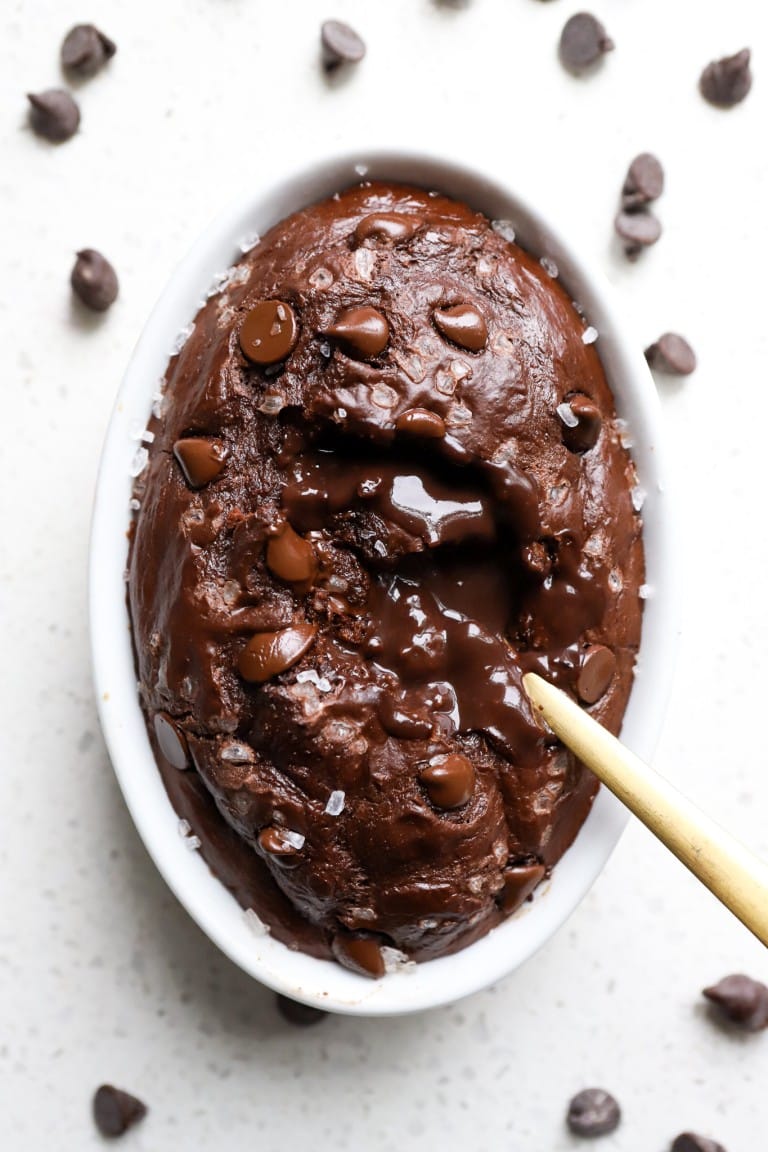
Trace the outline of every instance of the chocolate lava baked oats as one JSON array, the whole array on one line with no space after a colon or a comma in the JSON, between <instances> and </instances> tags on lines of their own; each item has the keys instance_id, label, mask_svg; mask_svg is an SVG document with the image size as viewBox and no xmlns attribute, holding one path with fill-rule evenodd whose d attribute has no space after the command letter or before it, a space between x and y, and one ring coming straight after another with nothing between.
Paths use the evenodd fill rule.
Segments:
<instances>
[{"instance_id":1,"label":"chocolate lava baked oats","mask_svg":"<svg viewBox=\"0 0 768 1152\"><path fill-rule=\"evenodd\" d=\"M612 399L592 336L560 285L532 258L465 205L411 187L365 183L278 223L238 264L221 292L207 300L166 375L163 414L153 420L149 463L137 483L128 591L143 703L163 779L179 816L188 821L211 868L240 900L289 945L378 977L395 949L418 961L460 949L515 912L569 846L590 809L597 783L536 719L521 687L521 674L534 669L566 689L612 731L618 730L630 690L641 626L642 524L633 507L634 468L621 443Z\"/></svg>"}]
</instances>

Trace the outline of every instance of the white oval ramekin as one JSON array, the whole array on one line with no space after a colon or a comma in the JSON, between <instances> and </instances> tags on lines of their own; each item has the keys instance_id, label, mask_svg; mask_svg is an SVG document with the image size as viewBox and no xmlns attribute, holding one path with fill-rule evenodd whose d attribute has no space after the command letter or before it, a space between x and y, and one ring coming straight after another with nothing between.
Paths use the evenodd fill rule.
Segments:
<instances>
[{"instance_id":1,"label":"white oval ramekin","mask_svg":"<svg viewBox=\"0 0 768 1152\"><path fill-rule=\"evenodd\" d=\"M191 322L213 277L239 257L238 242L251 233L262 233L285 216L364 177L413 183L464 200L491 218L511 220L520 243L534 254L551 256L559 268L561 279L599 334L599 348L620 416L628 422L640 484L646 493L644 509L648 595L645 607L640 661L621 735L639 756L650 758L657 740L670 685L676 642L673 542L661 447L661 407L639 344L633 339L600 277L589 270L527 198L485 174L425 154L379 153L333 158L257 188L241 197L204 232L171 278L148 321L129 364L108 429L98 478L92 526L90 565L90 613L93 671L101 722L115 772L138 831L165 880L200 927L241 968L275 990L330 1011L373 1016L414 1012L452 1001L500 980L533 954L573 912L606 863L626 823L626 810L603 788L585 824L544 889L515 916L463 951L372 981L337 966L290 950L267 935L255 935L240 907L199 856L185 846L153 756L138 699L124 582L132 464L138 445L136 434L145 424L177 334Z\"/></svg>"}]
</instances>

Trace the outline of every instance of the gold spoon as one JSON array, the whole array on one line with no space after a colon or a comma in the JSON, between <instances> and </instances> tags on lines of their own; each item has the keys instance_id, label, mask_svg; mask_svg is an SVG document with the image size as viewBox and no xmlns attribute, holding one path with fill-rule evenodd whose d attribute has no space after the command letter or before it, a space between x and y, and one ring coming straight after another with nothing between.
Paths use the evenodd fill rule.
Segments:
<instances>
[{"instance_id":1,"label":"gold spoon","mask_svg":"<svg viewBox=\"0 0 768 1152\"><path fill-rule=\"evenodd\" d=\"M698 808L669 782L631 752L564 693L534 673L523 676L523 685L534 706L552 730L645 825L764 945L768 946L768 865Z\"/></svg>"}]
</instances>

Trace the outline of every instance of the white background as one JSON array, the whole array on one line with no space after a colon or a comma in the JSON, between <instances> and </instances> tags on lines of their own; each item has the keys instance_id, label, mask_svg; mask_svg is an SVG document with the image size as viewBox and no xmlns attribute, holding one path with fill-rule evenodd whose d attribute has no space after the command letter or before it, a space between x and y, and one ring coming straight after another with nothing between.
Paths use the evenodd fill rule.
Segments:
<instances>
[{"instance_id":1,"label":"white background","mask_svg":"<svg viewBox=\"0 0 768 1152\"><path fill-rule=\"evenodd\" d=\"M2 417L0 489L0 681L2 762L0 824L0 1145L9 1152L99 1147L88 1112L91 1092L104 1079L134 1090L148 1101L152 1115L124 1141L134 1149L468 1149L472 1152L562 1152L577 1145L562 1125L567 1098L586 1084L609 1087L625 1107L622 1128L599 1144L607 1152L662 1152L680 1129L695 1128L739 1152L765 1147L768 1036L737 1037L713 1026L702 1008L698 989L733 969L768 978L766 953L642 829L633 825L583 907L539 955L497 988L427 1016L377 1021L331 1018L312 1031L293 1030L276 1015L272 997L219 955L171 898L139 843L117 790L98 730L89 680L85 580L89 513L101 439L129 352L171 269L211 217L239 191L327 148L427 144L448 156L505 171L556 204L565 229L609 276L643 346L668 327L689 335L701 359L697 374L682 384L660 381L677 478L680 550L685 582L680 659L657 765L753 846L768 855L764 684L768 668L764 465L768 420L767 208L768 30L756 0L594 0L618 47L594 76L576 81L556 61L556 42L575 0L476 0L461 8L425 0L336 1L330 8L305 0L136 0L3 0L0 9L0 306ZM84 122L77 138L57 148L35 138L25 126L24 92L58 84L58 45L71 23L95 20L120 46L106 72L78 87ZM669 184L658 209L666 234L636 265L627 265L611 241L611 221L626 163L643 148L659 153ZM116 264L121 297L108 316L95 319L70 303L68 276L75 248L97 246ZM746 104L728 113L709 108L696 91L702 65L746 45L753 47L756 82ZM327 83L317 65L317 27L325 16L348 17L370 43L366 61L346 78Z\"/></svg>"}]
</instances>

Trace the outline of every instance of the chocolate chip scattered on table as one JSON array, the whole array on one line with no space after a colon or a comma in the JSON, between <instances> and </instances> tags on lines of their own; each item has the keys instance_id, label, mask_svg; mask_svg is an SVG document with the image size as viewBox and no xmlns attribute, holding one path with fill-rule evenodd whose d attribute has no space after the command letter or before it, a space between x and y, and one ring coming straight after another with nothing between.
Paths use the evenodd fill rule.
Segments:
<instances>
[{"instance_id":1,"label":"chocolate chip scattered on table","mask_svg":"<svg viewBox=\"0 0 768 1152\"><path fill-rule=\"evenodd\" d=\"M41 92L28 94L29 108L29 123L35 134L53 143L61 143L70 139L78 130L81 118L79 106L70 93L63 89L49 89Z\"/></svg>"},{"instance_id":2,"label":"chocolate chip scattered on table","mask_svg":"<svg viewBox=\"0 0 768 1152\"><path fill-rule=\"evenodd\" d=\"M362 60L366 52L366 47L365 43L358 33L349 25L339 20L327 20L321 26L321 42L324 68L329 73L334 72L343 65L356 64Z\"/></svg>"},{"instance_id":3,"label":"chocolate chip scattered on table","mask_svg":"<svg viewBox=\"0 0 768 1152\"><path fill-rule=\"evenodd\" d=\"M612 1133L618 1126L621 1119L621 1111L617 1100L608 1092L600 1088L587 1088L576 1094L570 1101L566 1117L568 1127L574 1135L591 1138Z\"/></svg>"},{"instance_id":4,"label":"chocolate chip scattered on table","mask_svg":"<svg viewBox=\"0 0 768 1152\"><path fill-rule=\"evenodd\" d=\"M656 243L662 234L661 224L649 207L663 192L665 180L661 162L652 153L639 153L630 164L621 191L620 208L614 220L614 229L623 243L625 253L629 259L634 259L646 248Z\"/></svg>"},{"instance_id":5,"label":"chocolate chip scattered on table","mask_svg":"<svg viewBox=\"0 0 768 1152\"><path fill-rule=\"evenodd\" d=\"M117 44L92 24L79 24L70 29L62 43L60 53L62 67L66 71L83 78L95 75L117 52Z\"/></svg>"},{"instance_id":6,"label":"chocolate chip scattered on table","mask_svg":"<svg viewBox=\"0 0 768 1152\"><path fill-rule=\"evenodd\" d=\"M678 1135L672 1143L670 1152L726 1152L726 1150L721 1144L714 1140L691 1132L685 1132Z\"/></svg>"},{"instance_id":7,"label":"chocolate chip scattered on table","mask_svg":"<svg viewBox=\"0 0 768 1152\"><path fill-rule=\"evenodd\" d=\"M751 90L752 83L751 60L751 52L746 48L731 56L727 56L713 61L704 68L699 81L699 89L705 100L714 106L724 109L732 108L743 101Z\"/></svg>"},{"instance_id":8,"label":"chocolate chip scattered on table","mask_svg":"<svg viewBox=\"0 0 768 1152\"><path fill-rule=\"evenodd\" d=\"M652 370L668 375L683 376L689 375L696 369L697 359L693 349L686 339L676 332L666 332L645 349L645 358Z\"/></svg>"},{"instance_id":9,"label":"chocolate chip scattered on table","mask_svg":"<svg viewBox=\"0 0 768 1152\"><path fill-rule=\"evenodd\" d=\"M577 74L591 68L607 53L613 50L615 46L602 23L590 13L580 12L570 17L562 30L559 45L559 54L561 62L570 71Z\"/></svg>"},{"instance_id":10,"label":"chocolate chip scattered on table","mask_svg":"<svg viewBox=\"0 0 768 1152\"><path fill-rule=\"evenodd\" d=\"M616 216L614 222L615 231L623 243L626 256L631 259L636 258L644 249L653 245L659 240L662 230L660 221L650 212L628 212L622 209Z\"/></svg>"},{"instance_id":11,"label":"chocolate chip scattered on table","mask_svg":"<svg viewBox=\"0 0 768 1152\"><path fill-rule=\"evenodd\" d=\"M637 155L630 164L623 184L621 200L623 210L627 212L638 211L659 198L664 190L665 176L661 161L652 153L645 152Z\"/></svg>"},{"instance_id":12,"label":"chocolate chip scattered on table","mask_svg":"<svg viewBox=\"0 0 768 1152\"><path fill-rule=\"evenodd\" d=\"M146 1105L137 1097L125 1091L108 1084L102 1084L94 1094L92 1108L94 1121L100 1133L107 1137L119 1137L143 1119L148 1110Z\"/></svg>"},{"instance_id":13,"label":"chocolate chip scattered on table","mask_svg":"<svg viewBox=\"0 0 768 1152\"><path fill-rule=\"evenodd\" d=\"M104 312L112 305L118 296L119 286L117 275L113 266L101 253L94 249L84 249L78 252L70 277L72 290L82 303L92 311Z\"/></svg>"},{"instance_id":14,"label":"chocolate chip scattered on table","mask_svg":"<svg viewBox=\"0 0 768 1152\"><path fill-rule=\"evenodd\" d=\"M277 993L276 1002L278 1011L285 1021L297 1027L310 1027L319 1023L328 1017L328 1013L316 1007L302 1003L284 995Z\"/></svg>"},{"instance_id":15,"label":"chocolate chip scattered on table","mask_svg":"<svg viewBox=\"0 0 768 1152\"><path fill-rule=\"evenodd\" d=\"M703 994L713 1007L719 1018L746 1032L758 1032L768 1027L768 987L763 983L743 974L732 974L703 990Z\"/></svg>"}]
</instances>

